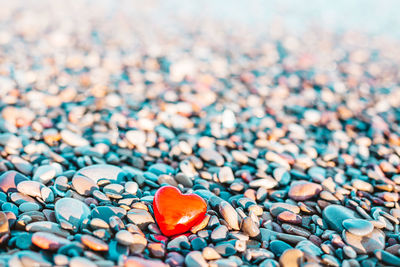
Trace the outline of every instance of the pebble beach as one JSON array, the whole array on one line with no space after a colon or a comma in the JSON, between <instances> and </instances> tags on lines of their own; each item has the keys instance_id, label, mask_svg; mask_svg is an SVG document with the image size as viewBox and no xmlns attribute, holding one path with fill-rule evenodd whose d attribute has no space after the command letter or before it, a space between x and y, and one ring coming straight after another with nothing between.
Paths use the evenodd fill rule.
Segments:
<instances>
[{"instance_id":1,"label":"pebble beach","mask_svg":"<svg viewBox=\"0 0 400 267\"><path fill-rule=\"evenodd\" d=\"M39 266L104 267L120 266L131 267L220 267L253 266L269 267L324 266L364 267L383 266L400 266L400 67L400 39L358 31L338 31L321 27L309 27L300 34L290 32L277 21L266 27L248 27L228 19L186 17L177 11L174 17L155 19L151 10L158 1L149 1L131 16L127 10L136 8L125 1L113 7L91 1L57 4L47 1L9 2L0 11L0 266L22 267ZM196 222L181 228L161 222L170 206L155 207L156 192L167 187L178 188L177 198L165 200L186 213L198 210Z\"/></svg>"}]
</instances>

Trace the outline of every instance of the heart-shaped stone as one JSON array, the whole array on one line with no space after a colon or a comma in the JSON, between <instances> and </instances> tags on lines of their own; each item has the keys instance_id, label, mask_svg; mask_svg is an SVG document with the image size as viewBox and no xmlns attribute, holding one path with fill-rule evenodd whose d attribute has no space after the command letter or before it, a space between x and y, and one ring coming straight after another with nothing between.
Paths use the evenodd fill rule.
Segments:
<instances>
[{"instance_id":1,"label":"heart-shaped stone","mask_svg":"<svg viewBox=\"0 0 400 267\"><path fill-rule=\"evenodd\" d=\"M207 205L203 198L195 194L182 194L177 188L170 186L165 186L158 189L154 197L153 203L155 218L158 225L163 234L167 236L171 236L187 232L189 230L204 219L207 209Z\"/></svg>"}]
</instances>

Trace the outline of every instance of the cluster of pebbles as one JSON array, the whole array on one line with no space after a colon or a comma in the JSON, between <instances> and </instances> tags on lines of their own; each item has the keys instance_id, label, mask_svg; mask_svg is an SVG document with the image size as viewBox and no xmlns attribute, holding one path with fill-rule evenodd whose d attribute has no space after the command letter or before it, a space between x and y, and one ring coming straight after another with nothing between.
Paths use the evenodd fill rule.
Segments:
<instances>
[{"instance_id":1,"label":"cluster of pebbles","mask_svg":"<svg viewBox=\"0 0 400 267\"><path fill-rule=\"evenodd\" d=\"M38 6L41 10L17 8L2 10L0 33L0 260L1 266L155 266L361 266L400 266L399 206L400 174L400 130L399 43L382 37L374 38L357 33L339 35L325 31L308 31L299 37L273 27L265 35L237 26L237 32L218 22L190 23L188 19L173 30L152 24L144 17L128 18L118 9L111 18L92 3L66 18L62 7L58 12ZM162 236L154 218L152 203L155 191L163 185L173 185L183 192L198 194L208 202L206 218L188 233L174 237Z\"/></svg>"}]
</instances>

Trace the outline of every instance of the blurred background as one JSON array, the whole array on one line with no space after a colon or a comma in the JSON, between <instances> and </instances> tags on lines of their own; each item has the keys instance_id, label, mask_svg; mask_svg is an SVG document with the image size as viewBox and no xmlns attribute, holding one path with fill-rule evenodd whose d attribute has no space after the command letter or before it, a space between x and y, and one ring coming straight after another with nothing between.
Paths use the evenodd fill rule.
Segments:
<instances>
[{"instance_id":1,"label":"blurred background","mask_svg":"<svg viewBox=\"0 0 400 267\"><path fill-rule=\"evenodd\" d=\"M353 30L365 32L372 34L387 34L394 37L400 37L400 17L397 13L400 9L400 2L395 0L384 0L380 1L368 0L355 0L349 1L345 0L327 1L312 0L304 1L289 0L269 1L256 0L252 1L229 0L194 0L190 1L170 0L165 1L151 0L144 1L136 0L125 0L121 1L101 0L55 1L43 0L15 1L1 0L0 18L8 18L7 13L17 10L24 10L71 19L87 19L101 15L112 17L116 15L125 15L132 19L150 19L154 23L163 23L167 27L169 22L174 26L178 26L178 22L183 19L189 19L194 23L208 19L216 20L225 23L237 22L243 26L260 27L268 27L273 23L281 23L288 29L298 33L309 27L321 27L340 32L347 30ZM82 17L82 9L86 9L86 17ZM73 16L79 12L79 18Z\"/></svg>"}]
</instances>

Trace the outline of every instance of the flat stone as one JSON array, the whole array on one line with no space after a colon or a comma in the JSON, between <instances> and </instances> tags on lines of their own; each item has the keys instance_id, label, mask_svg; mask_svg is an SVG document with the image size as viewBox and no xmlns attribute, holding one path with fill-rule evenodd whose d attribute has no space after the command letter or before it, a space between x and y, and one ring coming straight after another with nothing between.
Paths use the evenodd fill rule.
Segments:
<instances>
[{"instance_id":1,"label":"flat stone","mask_svg":"<svg viewBox=\"0 0 400 267\"><path fill-rule=\"evenodd\" d=\"M19 208L20 212L24 212L35 211L39 211L41 207L40 206L39 204L32 202L25 202L23 203L19 206Z\"/></svg>"},{"instance_id":2,"label":"flat stone","mask_svg":"<svg viewBox=\"0 0 400 267\"><path fill-rule=\"evenodd\" d=\"M122 193L124 189L123 185L119 184L112 183L103 187L103 192L107 194L122 194Z\"/></svg>"},{"instance_id":3,"label":"flat stone","mask_svg":"<svg viewBox=\"0 0 400 267\"><path fill-rule=\"evenodd\" d=\"M67 237L70 235L69 232L63 229L56 223L48 221L36 221L38 222L33 222L26 225L25 230L29 232L47 232L51 233L56 234L63 237Z\"/></svg>"},{"instance_id":4,"label":"flat stone","mask_svg":"<svg viewBox=\"0 0 400 267\"><path fill-rule=\"evenodd\" d=\"M231 168L226 166L224 166L219 170L218 177L220 182L223 183L229 183L233 182L235 178Z\"/></svg>"},{"instance_id":5,"label":"flat stone","mask_svg":"<svg viewBox=\"0 0 400 267\"><path fill-rule=\"evenodd\" d=\"M302 221L301 217L298 215L290 211L282 211L277 217L279 221L294 224L300 224Z\"/></svg>"},{"instance_id":6,"label":"flat stone","mask_svg":"<svg viewBox=\"0 0 400 267\"><path fill-rule=\"evenodd\" d=\"M352 182L352 186L358 190L363 191L370 192L371 194L374 190L373 186L369 183L360 179L353 179Z\"/></svg>"},{"instance_id":7,"label":"flat stone","mask_svg":"<svg viewBox=\"0 0 400 267\"><path fill-rule=\"evenodd\" d=\"M290 188L288 194L291 199L298 201L303 201L311 198L319 194L322 190L322 186L318 184L309 182L307 181L302 180L300 181L296 181L291 183Z\"/></svg>"},{"instance_id":8,"label":"flat stone","mask_svg":"<svg viewBox=\"0 0 400 267\"><path fill-rule=\"evenodd\" d=\"M141 229L143 230L144 229L150 224L155 222L153 218L149 212L145 210L137 209L132 209L127 213L127 217L129 221L137 225Z\"/></svg>"},{"instance_id":9,"label":"flat stone","mask_svg":"<svg viewBox=\"0 0 400 267\"><path fill-rule=\"evenodd\" d=\"M11 133L4 133L0 134L0 145L9 147L15 149L23 148L22 147L22 143L21 138L20 138L15 135Z\"/></svg>"},{"instance_id":10,"label":"flat stone","mask_svg":"<svg viewBox=\"0 0 400 267\"><path fill-rule=\"evenodd\" d=\"M42 165L44 166L39 166L34 173L33 176L32 180L35 181L37 181L43 184L47 184L50 181L55 177L57 173L57 169L54 166L50 165Z\"/></svg>"},{"instance_id":11,"label":"flat stone","mask_svg":"<svg viewBox=\"0 0 400 267\"><path fill-rule=\"evenodd\" d=\"M94 218L90 220L90 223L89 223L93 230L94 228L94 230L101 229L109 229L110 227L110 225L105 221L99 218Z\"/></svg>"},{"instance_id":12,"label":"flat stone","mask_svg":"<svg viewBox=\"0 0 400 267\"><path fill-rule=\"evenodd\" d=\"M197 251L192 251L187 254L185 258L185 262L186 266L201 267L208 267L208 265L204 258L203 257L201 252Z\"/></svg>"},{"instance_id":13,"label":"flat stone","mask_svg":"<svg viewBox=\"0 0 400 267\"><path fill-rule=\"evenodd\" d=\"M23 181L18 184L17 187L18 192L25 194L32 197L41 197L41 190L44 185L39 182L30 180L28 181Z\"/></svg>"},{"instance_id":14,"label":"flat stone","mask_svg":"<svg viewBox=\"0 0 400 267\"><path fill-rule=\"evenodd\" d=\"M125 133L125 135L126 139L132 144L137 146L138 145L143 145L146 141L146 136L145 132L138 130L130 130Z\"/></svg>"},{"instance_id":15,"label":"flat stone","mask_svg":"<svg viewBox=\"0 0 400 267\"><path fill-rule=\"evenodd\" d=\"M215 165L218 166L222 166L224 163L224 159L219 152L216 151L211 149L200 149L199 152L200 157L205 161Z\"/></svg>"},{"instance_id":16,"label":"flat stone","mask_svg":"<svg viewBox=\"0 0 400 267\"><path fill-rule=\"evenodd\" d=\"M249 184L250 187L255 188L259 188L261 187L267 189L271 189L277 186L278 184L278 182L274 179L272 177L268 177L269 176L259 179L252 180Z\"/></svg>"},{"instance_id":17,"label":"flat stone","mask_svg":"<svg viewBox=\"0 0 400 267\"><path fill-rule=\"evenodd\" d=\"M178 187L178 183L176 181L171 175L163 174L159 176L157 180L158 184L163 185L163 184L167 184L175 187Z\"/></svg>"},{"instance_id":18,"label":"flat stone","mask_svg":"<svg viewBox=\"0 0 400 267\"><path fill-rule=\"evenodd\" d=\"M274 217L278 216L281 212L286 211L290 211L296 214L300 213L300 208L297 206L292 204L286 203L272 203L270 208L270 212Z\"/></svg>"},{"instance_id":19,"label":"flat stone","mask_svg":"<svg viewBox=\"0 0 400 267\"><path fill-rule=\"evenodd\" d=\"M323 251L316 245L310 241L308 240L304 240L297 243L296 248L304 252L315 256L319 256L323 254Z\"/></svg>"},{"instance_id":20,"label":"flat stone","mask_svg":"<svg viewBox=\"0 0 400 267\"><path fill-rule=\"evenodd\" d=\"M243 218L241 228L244 233L251 237L255 237L259 235L260 233L259 227L257 225L253 220L250 216Z\"/></svg>"},{"instance_id":21,"label":"flat stone","mask_svg":"<svg viewBox=\"0 0 400 267\"><path fill-rule=\"evenodd\" d=\"M77 147L82 146L87 146L89 145L89 141L84 138L80 135L69 130L62 130L60 134L63 141L67 144L71 146Z\"/></svg>"},{"instance_id":22,"label":"flat stone","mask_svg":"<svg viewBox=\"0 0 400 267\"><path fill-rule=\"evenodd\" d=\"M322 213L323 217L323 218L327 223L329 227L330 227L339 233L341 233L342 232L344 228L342 224L344 220L350 219L354 219L359 218L359 217L356 212L350 209L340 205L330 205L324 209Z\"/></svg>"},{"instance_id":23,"label":"flat stone","mask_svg":"<svg viewBox=\"0 0 400 267\"><path fill-rule=\"evenodd\" d=\"M112 181L123 181L126 176L126 174L123 169L113 165L103 164L96 164L86 167L85 167L79 170L75 175L79 174L87 177L91 179L92 179L96 184L99 179L106 179Z\"/></svg>"},{"instance_id":24,"label":"flat stone","mask_svg":"<svg viewBox=\"0 0 400 267\"><path fill-rule=\"evenodd\" d=\"M86 234L81 236L81 242L86 246L92 250L97 251L108 251L109 247L107 243L106 243L100 239L97 238Z\"/></svg>"},{"instance_id":25,"label":"flat stone","mask_svg":"<svg viewBox=\"0 0 400 267\"><path fill-rule=\"evenodd\" d=\"M138 185L137 183L132 181L129 181L125 183L125 192L129 193L130 194L136 195L138 189Z\"/></svg>"},{"instance_id":26,"label":"flat stone","mask_svg":"<svg viewBox=\"0 0 400 267\"><path fill-rule=\"evenodd\" d=\"M129 258L128 256L124 262L124 267L140 267L144 266L149 267L167 267L169 266L161 261L157 260L142 259L144 258L130 256Z\"/></svg>"},{"instance_id":27,"label":"flat stone","mask_svg":"<svg viewBox=\"0 0 400 267\"><path fill-rule=\"evenodd\" d=\"M30 233L21 233L16 236L15 245L18 248L22 250L28 250L31 248L32 244L32 234Z\"/></svg>"},{"instance_id":28,"label":"flat stone","mask_svg":"<svg viewBox=\"0 0 400 267\"><path fill-rule=\"evenodd\" d=\"M9 227L9 223L8 218L6 214L4 212L0 211L0 235L7 233L10 231Z\"/></svg>"},{"instance_id":29,"label":"flat stone","mask_svg":"<svg viewBox=\"0 0 400 267\"><path fill-rule=\"evenodd\" d=\"M126 210L122 208L118 207L110 206L98 206L91 211L91 218L99 218L107 222L108 222L111 217L114 216L121 218L126 215Z\"/></svg>"},{"instance_id":30,"label":"flat stone","mask_svg":"<svg viewBox=\"0 0 400 267\"><path fill-rule=\"evenodd\" d=\"M381 249L378 249L374 251L375 256L381 261L386 264L392 266L400 266L400 257L398 257L388 252Z\"/></svg>"},{"instance_id":31,"label":"flat stone","mask_svg":"<svg viewBox=\"0 0 400 267\"><path fill-rule=\"evenodd\" d=\"M220 242L222 243L218 243L215 247L215 249L221 256L226 257L228 257L233 255L237 253L237 252L234 246L230 243L224 242Z\"/></svg>"},{"instance_id":32,"label":"flat stone","mask_svg":"<svg viewBox=\"0 0 400 267\"><path fill-rule=\"evenodd\" d=\"M9 267L10 266L19 266L17 267L24 266L32 266L49 267L53 265L48 261L40 254L32 251L28 251L24 250L25 251L19 251L13 254L7 263Z\"/></svg>"},{"instance_id":33,"label":"flat stone","mask_svg":"<svg viewBox=\"0 0 400 267\"><path fill-rule=\"evenodd\" d=\"M326 169L323 168L318 166L314 166L316 167L311 167L307 172L309 176L314 180L312 181L323 182L325 180L326 176Z\"/></svg>"},{"instance_id":34,"label":"flat stone","mask_svg":"<svg viewBox=\"0 0 400 267\"><path fill-rule=\"evenodd\" d=\"M97 265L95 263L84 257L74 257L70 259L69 263L69 267L96 267Z\"/></svg>"},{"instance_id":35,"label":"flat stone","mask_svg":"<svg viewBox=\"0 0 400 267\"><path fill-rule=\"evenodd\" d=\"M88 177L81 175L77 174L79 175L75 175L72 180L72 185L76 192L81 195L86 196L90 196L91 194L94 190L98 190L99 188L94 180Z\"/></svg>"},{"instance_id":36,"label":"flat stone","mask_svg":"<svg viewBox=\"0 0 400 267\"><path fill-rule=\"evenodd\" d=\"M367 235L362 236L358 235L355 235L347 231L343 231L343 240L350 246L359 254L365 254L373 252L378 249L382 250L385 246L385 233L378 229L374 229L372 232Z\"/></svg>"},{"instance_id":37,"label":"flat stone","mask_svg":"<svg viewBox=\"0 0 400 267\"><path fill-rule=\"evenodd\" d=\"M183 173L178 173L174 178L178 184L182 184L184 187L188 188L192 188L193 186L193 182L189 176Z\"/></svg>"},{"instance_id":38,"label":"flat stone","mask_svg":"<svg viewBox=\"0 0 400 267\"><path fill-rule=\"evenodd\" d=\"M25 202L39 203L35 200L35 199L31 197L21 193L17 192L11 194L11 201L16 204L19 205Z\"/></svg>"},{"instance_id":39,"label":"flat stone","mask_svg":"<svg viewBox=\"0 0 400 267\"><path fill-rule=\"evenodd\" d=\"M149 250L151 255L156 258L164 258L165 254L165 245L162 243L149 243L147 247Z\"/></svg>"},{"instance_id":40,"label":"flat stone","mask_svg":"<svg viewBox=\"0 0 400 267\"><path fill-rule=\"evenodd\" d=\"M285 242L279 240L275 240L270 243L269 248L277 257L280 257L285 251L294 248Z\"/></svg>"},{"instance_id":41,"label":"flat stone","mask_svg":"<svg viewBox=\"0 0 400 267\"><path fill-rule=\"evenodd\" d=\"M175 173L175 169L170 166L166 164L162 163L158 163L151 165L148 170L148 171L153 173L158 176L159 175L166 174L171 175Z\"/></svg>"},{"instance_id":42,"label":"flat stone","mask_svg":"<svg viewBox=\"0 0 400 267\"><path fill-rule=\"evenodd\" d=\"M120 244L128 246L134 243L134 239L133 234L126 230L121 230L116 233L115 238Z\"/></svg>"},{"instance_id":43,"label":"flat stone","mask_svg":"<svg viewBox=\"0 0 400 267\"><path fill-rule=\"evenodd\" d=\"M207 245L207 241L205 239L200 237L197 237L192 240L191 241L191 246L193 250L200 251L206 247Z\"/></svg>"},{"instance_id":44,"label":"flat stone","mask_svg":"<svg viewBox=\"0 0 400 267\"><path fill-rule=\"evenodd\" d=\"M220 225L213 230L211 234L211 240L214 242L218 242L226 239L227 237L228 232L228 228L226 226L222 225Z\"/></svg>"},{"instance_id":45,"label":"flat stone","mask_svg":"<svg viewBox=\"0 0 400 267\"><path fill-rule=\"evenodd\" d=\"M220 259L221 257L221 255L212 247L206 247L205 249L204 247L202 254L204 258L204 259L209 260L213 260Z\"/></svg>"},{"instance_id":46,"label":"flat stone","mask_svg":"<svg viewBox=\"0 0 400 267\"><path fill-rule=\"evenodd\" d=\"M14 171L8 171L3 173L0 177L0 189L1 191L6 193L13 192L17 192L17 186L20 182L24 181L28 181L28 178L24 175L18 172Z\"/></svg>"},{"instance_id":47,"label":"flat stone","mask_svg":"<svg viewBox=\"0 0 400 267\"><path fill-rule=\"evenodd\" d=\"M239 224L238 221L238 215L236 211L228 202L224 201L222 201L219 205L219 212L231 228L235 230L240 230Z\"/></svg>"},{"instance_id":48,"label":"flat stone","mask_svg":"<svg viewBox=\"0 0 400 267\"><path fill-rule=\"evenodd\" d=\"M372 232L374 228L373 224L366 220L360 219L347 219L342 222L344 228L352 234L362 236L367 235Z\"/></svg>"},{"instance_id":49,"label":"flat stone","mask_svg":"<svg viewBox=\"0 0 400 267\"><path fill-rule=\"evenodd\" d=\"M133 234L133 241L131 245L130 246L130 250L132 253L136 253L138 254L143 253L143 252L147 245L147 240L143 235L139 234Z\"/></svg>"},{"instance_id":50,"label":"flat stone","mask_svg":"<svg viewBox=\"0 0 400 267\"><path fill-rule=\"evenodd\" d=\"M21 172L26 175L31 175L31 174L33 170L33 165L29 162L21 157L12 155L11 157L10 155L10 162L14 165L16 170Z\"/></svg>"},{"instance_id":51,"label":"flat stone","mask_svg":"<svg viewBox=\"0 0 400 267\"><path fill-rule=\"evenodd\" d=\"M90 214L90 210L88 206L84 203L76 199L70 198L62 198L55 203L55 216L58 222L66 221L75 227L79 228L84 220L87 219Z\"/></svg>"},{"instance_id":52,"label":"flat stone","mask_svg":"<svg viewBox=\"0 0 400 267\"><path fill-rule=\"evenodd\" d=\"M32 243L42 249L49 250L56 250L65 245L69 244L71 242L67 239L48 232L37 232L32 235Z\"/></svg>"},{"instance_id":53,"label":"flat stone","mask_svg":"<svg viewBox=\"0 0 400 267\"><path fill-rule=\"evenodd\" d=\"M118 261L121 255L124 256L128 256L129 254L129 247L119 244L117 241L113 240L112 240L107 244L109 244L109 248L107 256L107 258L114 261Z\"/></svg>"}]
</instances>

